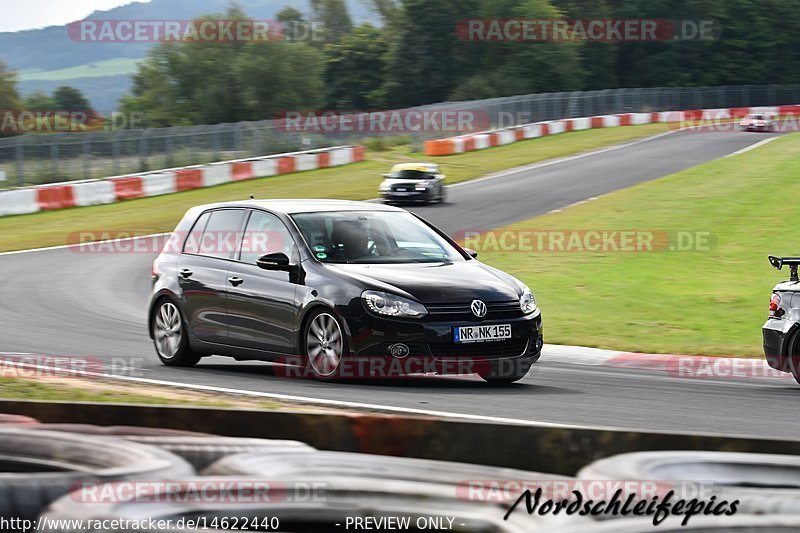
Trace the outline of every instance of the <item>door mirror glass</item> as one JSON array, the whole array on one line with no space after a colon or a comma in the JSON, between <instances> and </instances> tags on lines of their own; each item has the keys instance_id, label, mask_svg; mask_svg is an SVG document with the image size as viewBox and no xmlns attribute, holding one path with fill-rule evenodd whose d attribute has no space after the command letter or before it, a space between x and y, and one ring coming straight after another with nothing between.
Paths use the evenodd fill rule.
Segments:
<instances>
[{"instance_id":1,"label":"door mirror glass","mask_svg":"<svg viewBox=\"0 0 800 533\"><path fill-rule=\"evenodd\" d=\"M464 248L464 251L472 258L477 258L478 254L478 252L472 249L466 248Z\"/></svg>"}]
</instances>

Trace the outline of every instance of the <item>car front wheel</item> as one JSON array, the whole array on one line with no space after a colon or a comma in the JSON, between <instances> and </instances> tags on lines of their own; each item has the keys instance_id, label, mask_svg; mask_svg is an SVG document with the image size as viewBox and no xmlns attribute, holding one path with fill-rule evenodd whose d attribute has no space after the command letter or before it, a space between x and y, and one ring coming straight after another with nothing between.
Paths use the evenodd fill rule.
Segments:
<instances>
[{"instance_id":1,"label":"car front wheel","mask_svg":"<svg viewBox=\"0 0 800 533\"><path fill-rule=\"evenodd\" d=\"M312 377L319 379L333 379L337 377L345 351L346 345L343 330L339 322L330 311L321 309L313 312L307 321L304 333L306 366Z\"/></svg>"}]
</instances>

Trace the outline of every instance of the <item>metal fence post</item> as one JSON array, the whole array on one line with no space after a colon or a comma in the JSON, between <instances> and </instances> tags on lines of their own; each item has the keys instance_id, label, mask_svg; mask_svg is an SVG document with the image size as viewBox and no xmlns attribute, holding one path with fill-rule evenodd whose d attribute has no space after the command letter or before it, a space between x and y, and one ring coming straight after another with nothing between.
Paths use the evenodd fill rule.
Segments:
<instances>
[{"instance_id":1,"label":"metal fence post","mask_svg":"<svg viewBox=\"0 0 800 533\"><path fill-rule=\"evenodd\" d=\"M25 185L24 171L24 151L23 144L25 137L21 136L17 138L15 146L16 165L17 179L17 185L21 187Z\"/></svg>"},{"instance_id":2,"label":"metal fence post","mask_svg":"<svg viewBox=\"0 0 800 533\"><path fill-rule=\"evenodd\" d=\"M112 173L115 175L119 175L119 142L118 137L122 134L122 130L117 132L112 132Z\"/></svg>"},{"instance_id":3,"label":"metal fence post","mask_svg":"<svg viewBox=\"0 0 800 533\"><path fill-rule=\"evenodd\" d=\"M84 175L84 179L91 179L91 138L87 135L83 142Z\"/></svg>"},{"instance_id":4,"label":"metal fence post","mask_svg":"<svg viewBox=\"0 0 800 533\"><path fill-rule=\"evenodd\" d=\"M59 145L56 138L56 142L50 143L51 167L51 174L53 178L57 178L58 174Z\"/></svg>"}]
</instances>

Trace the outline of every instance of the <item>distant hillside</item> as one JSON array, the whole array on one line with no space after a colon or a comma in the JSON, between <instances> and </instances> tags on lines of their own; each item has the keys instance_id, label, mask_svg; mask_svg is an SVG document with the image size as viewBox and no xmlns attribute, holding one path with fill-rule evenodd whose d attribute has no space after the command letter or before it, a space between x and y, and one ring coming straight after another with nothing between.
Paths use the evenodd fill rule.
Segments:
<instances>
[{"instance_id":1,"label":"distant hillside","mask_svg":"<svg viewBox=\"0 0 800 533\"><path fill-rule=\"evenodd\" d=\"M11 68L22 72L19 88L23 95L35 90L49 91L58 85L71 85L82 89L98 111L107 112L115 109L118 98L126 93L130 85L130 73L135 71L133 60L144 58L153 43L83 43L70 40L66 26L54 26L43 29L0 33L0 59ZM137 2L106 11L96 11L86 19L127 20L176 20L189 19L206 14L224 12L230 4L230 0L153 0L147 3ZM274 20L281 8L290 5L306 13L310 10L307 1L277 0L236 0L249 17L262 20ZM348 6L354 22L377 19L362 0L348 0ZM127 65L129 73L121 74L116 71L107 76L97 76L107 64ZM78 73L87 72L90 76L64 77L70 67L81 67L74 70Z\"/></svg>"}]
</instances>

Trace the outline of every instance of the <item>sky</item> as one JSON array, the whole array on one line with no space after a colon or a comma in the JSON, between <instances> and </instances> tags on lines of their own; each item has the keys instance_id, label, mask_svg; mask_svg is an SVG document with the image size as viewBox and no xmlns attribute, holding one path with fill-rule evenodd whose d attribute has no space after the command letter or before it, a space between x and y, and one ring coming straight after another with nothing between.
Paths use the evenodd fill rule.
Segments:
<instances>
[{"instance_id":1,"label":"sky","mask_svg":"<svg viewBox=\"0 0 800 533\"><path fill-rule=\"evenodd\" d=\"M96 10L105 10L133 2L133 0L0 0L0 32L40 28L55 25L61 25L82 19Z\"/></svg>"}]
</instances>

